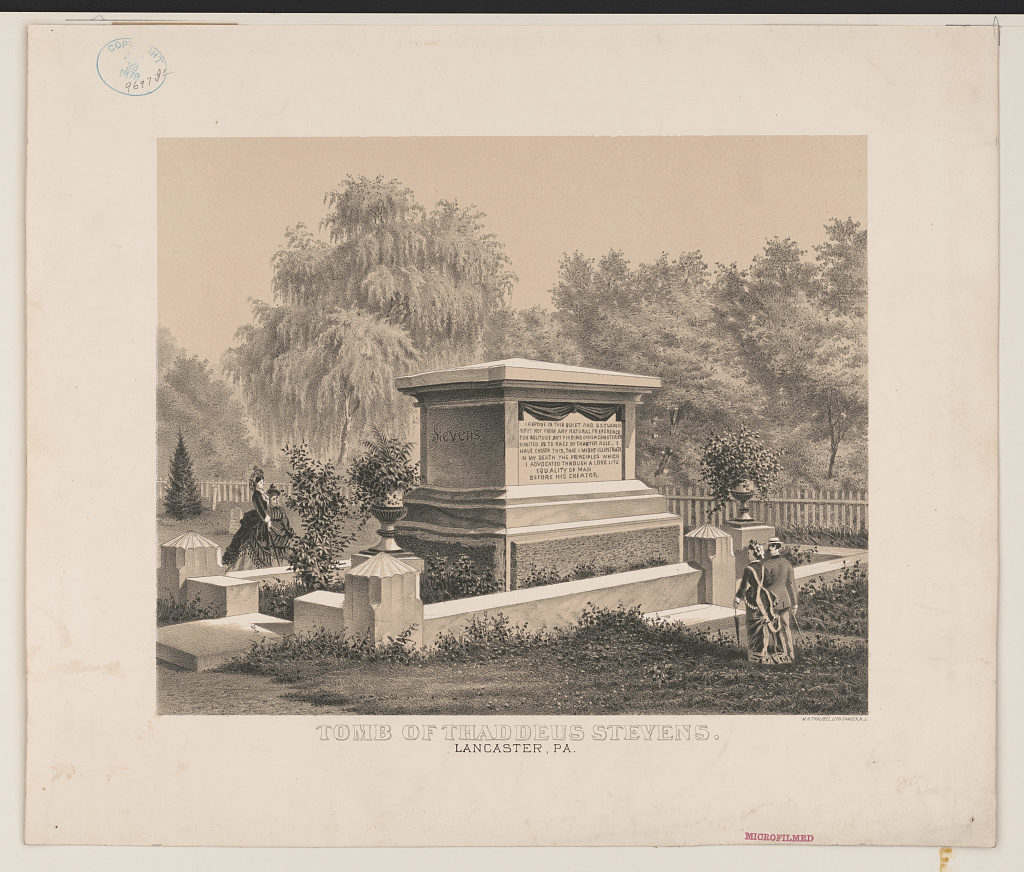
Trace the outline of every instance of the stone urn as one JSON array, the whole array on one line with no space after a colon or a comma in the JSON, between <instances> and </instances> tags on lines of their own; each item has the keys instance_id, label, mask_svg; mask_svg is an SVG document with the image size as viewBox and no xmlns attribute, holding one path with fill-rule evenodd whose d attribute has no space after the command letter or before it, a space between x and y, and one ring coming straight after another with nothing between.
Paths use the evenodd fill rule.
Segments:
<instances>
[{"instance_id":1,"label":"stone urn","mask_svg":"<svg viewBox=\"0 0 1024 872\"><path fill-rule=\"evenodd\" d=\"M377 532L381 537L380 541L370 550L374 552L399 552L403 550L395 541L395 524L405 516L407 510L404 505L404 489L397 489L386 493L381 503L372 504L369 508L370 512L382 525Z\"/></svg>"},{"instance_id":2,"label":"stone urn","mask_svg":"<svg viewBox=\"0 0 1024 872\"><path fill-rule=\"evenodd\" d=\"M732 496L739 504L739 509L737 517L733 521L739 523L753 523L757 520L750 513L747 503L754 496L755 490L754 484L749 480L743 480L730 488L730 492Z\"/></svg>"}]
</instances>

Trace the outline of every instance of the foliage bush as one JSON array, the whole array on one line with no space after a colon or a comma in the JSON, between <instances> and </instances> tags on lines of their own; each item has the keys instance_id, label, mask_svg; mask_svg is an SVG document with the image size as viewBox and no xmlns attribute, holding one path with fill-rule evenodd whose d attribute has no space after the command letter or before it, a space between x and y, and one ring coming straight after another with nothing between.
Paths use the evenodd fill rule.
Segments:
<instances>
[{"instance_id":1,"label":"foliage bush","mask_svg":"<svg viewBox=\"0 0 1024 872\"><path fill-rule=\"evenodd\" d=\"M424 572L421 578L421 599L426 604L442 602L504 591L503 579L496 578L492 570L482 568L479 563L465 555L454 557L435 555L426 558ZM596 566L591 563L580 563L571 571L563 573L553 568L532 567L526 575L518 580L516 589L524 589L586 578L597 577L655 566L665 565L668 561L660 556L619 566L609 565Z\"/></svg>"},{"instance_id":2,"label":"foliage bush","mask_svg":"<svg viewBox=\"0 0 1024 872\"><path fill-rule=\"evenodd\" d=\"M867 638L868 632L868 572L857 561L851 566L844 566L838 579L828 581L819 577L806 584L801 591L798 619L804 630Z\"/></svg>"},{"instance_id":3,"label":"foliage bush","mask_svg":"<svg viewBox=\"0 0 1024 872\"><path fill-rule=\"evenodd\" d=\"M342 594L345 589L344 581L340 580L323 582L321 587L312 588L300 579L289 580L276 578L261 580L259 587L259 613L288 620L294 620L294 601L296 597L302 596L314 590L325 590Z\"/></svg>"},{"instance_id":4,"label":"foliage bush","mask_svg":"<svg viewBox=\"0 0 1024 872\"><path fill-rule=\"evenodd\" d=\"M667 565L670 561L664 557L656 556L644 560L640 560L621 565L602 564L597 566L592 563L580 563L567 573L561 573L554 568L544 568L532 567L527 575L517 581L517 589L522 589L587 578L598 577L657 566Z\"/></svg>"},{"instance_id":5,"label":"foliage bush","mask_svg":"<svg viewBox=\"0 0 1024 872\"><path fill-rule=\"evenodd\" d=\"M328 589L335 581L335 565L343 558L345 551L355 538L352 522L354 514L345 499L341 477L330 462L321 462L311 457L306 445L286 446L283 450L290 462L291 493L287 496L287 506L298 513L301 523L302 535L294 537L289 544L289 560L305 592L320 589Z\"/></svg>"},{"instance_id":6,"label":"foliage bush","mask_svg":"<svg viewBox=\"0 0 1024 872\"><path fill-rule=\"evenodd\" d=\"M246 653L235 658L223 667L225 671L275 675L285 678L293 678L300 673L295 666L310 665L324 669L343 661L409 663L423 656L421 652L413 648L411 642L412 628L408 628L396 637L389 637L386 643L376 647L367 637L349 637L322 629L310 633L294 634L270 642L266 636L254 641Z\"/></svg>"},{"instance_id":7,"label":"foliage bush","mask_svg":"<svg viewBox=\"0 0 1024 872\"><path fill-rule=\"evenodd\" d=\"M163 596L158 598L157 605L157 626L164 626L206 619L211 616L209 609L200 606L200 598L198 594L193 600L182 603L174 596Z\"/></svg>"},{"instance_id":8,"label":"foliage bush","mask_svg":"<svg viewBox=\"0 0 1024 872\"><path fill-rule=\"evenodd\" d=\"M354 459L349 469L349 480L355 489L355 498L364 512L368 513L371 506L391 506L392 495L397 491L403 492L415 486L419 482L418 463L413 462L411 456L412 446L377 429L372 438L363 442L363 452Z\"/></svg>"},{"instance_id":9,"label":"foliage bush","mask_svg":"<svg viewBox=\"0 0 1024 872\"><path fill-rule=\"evenodd\" d=\"M512 624L508 617L501 613L472 619L468 625L458 632L449 631L438 636L428 654L432 658L444 660L464 660L468 658L488 659L507 656L544 644L551 639L550 631L543 629L536 631L529 630L528 624Z\"/></svg>"},{"instance_id":10,"label":"foliage bush","mask_svg":"<svg viewBox=\"0 0 1024 872\"><path fill-rule=\"evenodd\" d=\"M781 556L786 559L794 566L806 565L812 563L818 552L818 546L813 546L807 549L799 545L786 544L781 550Z\"/></svg>"},{"instance_id":11,"label":"foliage bush","mask_svg":"<svg viewBox=\"0 0 1024 872\"><path fill-rule=\"evenodd\" d=\"M776 535L781 539L820 546L826 546L857 548L868 548L868 531L864 528L856 528L851 526L830 528L802 525L779 525L776 529Z\"/></svg>"},{"instance_id":12,"label":"foliage bush","mask_svg":"<svg viewBox=\"0 0 1024 872\"><path fill-rule=\"evenodd\" d=\"M479 564L466 555L453 558L438 555L429 557L425 561L425 568L421 578L421 598L424 604L440 602L493 593L504 590L503 582L490 570L482 569Z\"/></svg>"},{"instance_id":13,"label":"foliage bush","mask_svg":"<svg viewBox=\"0 0 1024 872\"><path fill-rule=\"evenodd\" d=\"M755 493L766 499L778 478L779 470L779 452L765 446L761 438L748 428L744 427L737 433L721 435L712 434L704 446L700 461L702 477L711 489L714 500L714 510L723 507L732 499L731 490L747 480L753 484Z\"/></svg>"}]
</instances>

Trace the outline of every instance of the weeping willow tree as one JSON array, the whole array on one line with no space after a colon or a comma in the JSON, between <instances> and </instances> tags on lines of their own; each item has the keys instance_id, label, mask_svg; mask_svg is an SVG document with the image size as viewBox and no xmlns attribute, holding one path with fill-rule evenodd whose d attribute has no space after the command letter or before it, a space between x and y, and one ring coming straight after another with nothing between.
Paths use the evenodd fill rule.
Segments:
<instances>
[{"instance_id":1,"label":"weeping willow tree","mask_svg":"<svg viewBox=\"0 0 1024 872\"><path fill-rule=\"evenodd\" d=\"M251 417L268 445L305 441L315 453L346 461L349 447L358 443L373 427L402 432L412 406L393 389L394 377L416 370L469 363L480 356L484 324L507 305L514 278L501 244L482 227L483 214L443 199L430 213L416 201L412 191L395 180L351 178L324 196L327 211L317 235L300 223L286 231L285 245L273 256L273 304L254 300L252 322L236 331L236 345L224 354L224 370L241 388Z\"/></svg>"}]
</instances>

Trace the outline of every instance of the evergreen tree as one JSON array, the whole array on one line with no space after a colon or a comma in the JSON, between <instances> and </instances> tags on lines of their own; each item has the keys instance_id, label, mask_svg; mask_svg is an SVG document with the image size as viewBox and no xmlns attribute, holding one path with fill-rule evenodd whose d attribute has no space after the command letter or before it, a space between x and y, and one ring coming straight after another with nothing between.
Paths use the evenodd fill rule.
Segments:
<instances>
[{"instance_id":1,"label":"evergreen tree","mask_svg":"<svg viewBox=\"0 0 1024 872\"><path fill-rule=\"evenodd\" d=\"M167 513L170 517L181 520L202 515L203 507L199 487L194 475L191 461L182 435L179 430L177 446L171 461L168 491L164 499Z\"/></svg>"}]
</instances>

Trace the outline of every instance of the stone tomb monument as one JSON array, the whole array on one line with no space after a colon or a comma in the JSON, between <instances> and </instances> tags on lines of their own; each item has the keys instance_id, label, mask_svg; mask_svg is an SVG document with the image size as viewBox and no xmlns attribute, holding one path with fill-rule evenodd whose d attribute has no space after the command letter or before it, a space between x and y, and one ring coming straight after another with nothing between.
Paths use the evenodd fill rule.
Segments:
<instances>
[{"instance_id":1,"label":"stone tomb monument","mask_svg":"<svg viewBox=\"0 0 1024 872\"><path fill-rule=\"evenodd\" d=\"M567 575L581 565L625 569L650 560L673 564L681 560L681 518L669 512L665 497L635 478L636 407L641 398L662 385L659 378L520 359L512 359L397 378L395 387L416 399L420 412L420 444L421 486L406 496L407 516L397 524L397 542L405 549L425 559L438 554L454 559L464 555L504 580L506 591L519 588L535 568Z\"/></svg>"}]
</instances>

